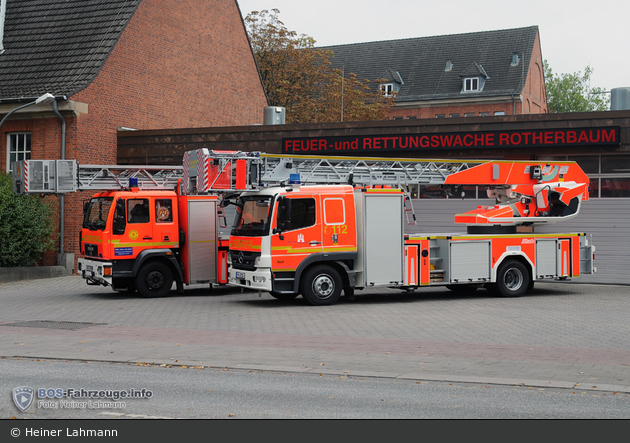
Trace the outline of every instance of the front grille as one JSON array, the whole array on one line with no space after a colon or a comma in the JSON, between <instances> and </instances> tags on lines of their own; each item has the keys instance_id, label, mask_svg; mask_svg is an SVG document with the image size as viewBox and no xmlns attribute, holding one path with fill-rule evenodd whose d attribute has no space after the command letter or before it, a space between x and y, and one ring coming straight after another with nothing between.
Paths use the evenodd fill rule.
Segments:
<instances>
[{"instance_id":1,"label":"front grille","mask_svg":"<svg viewBox=\"0 0 630 443\"><path fill-rule=\"evenodd\" d=\"M98 257L98 245L94 244L85 244L85 256L94 257Z\"/></svg>"},{"instance_id":2,"label":"front grille","mask_svg":"<svg viewBox=\"0 0 630 443\"><path fill-rule=\"evenodd\" d=\"M230 250L231 266L236 269L247 270L251 271L255 270L255 259L262 254L259 252L252 252L246 251Z\"/></svg>"}]
</instances>

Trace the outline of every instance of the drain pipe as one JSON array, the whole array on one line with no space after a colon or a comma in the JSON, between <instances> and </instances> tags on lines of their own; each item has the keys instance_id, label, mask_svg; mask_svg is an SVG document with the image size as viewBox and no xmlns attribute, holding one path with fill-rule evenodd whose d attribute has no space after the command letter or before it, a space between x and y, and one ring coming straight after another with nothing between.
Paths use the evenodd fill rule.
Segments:
<instances>
[{"instance_id":1,"label":"drain pipe","mask_svg":"<svg viewBox=\"0 0 630 443\"><path fill-rule=\"evenodd\" d=\"M66 152L66 122L58 109L57 99L52 103L55 114L60 118L61 122L61 160L65 160ZM60 198L60 217L59 221L60 227L60 245L59 249L61 254L65 253L64 247L65 215L65 195L61 193Z\"/></svg>"}]
</instances>

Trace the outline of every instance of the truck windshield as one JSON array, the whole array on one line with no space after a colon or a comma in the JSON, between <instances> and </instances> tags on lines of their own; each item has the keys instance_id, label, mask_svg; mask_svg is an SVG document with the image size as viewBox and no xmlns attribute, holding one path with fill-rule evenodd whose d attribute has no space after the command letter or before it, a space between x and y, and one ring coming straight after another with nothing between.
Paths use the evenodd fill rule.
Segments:
<instances>
[{"instance_id":1,"label":"truck windshield","mask_svg":"<svg viewBox=\"0 0 630 443\"><path fill-rule=\"evenodd\" d=\"M269 230L271 211L273 196L253 196L251 197L242 197L238 199L236 211L234 218L234 223L232 228L231 235L240 236L260 236L268 234Z\"/></svg>"},{"instance_id":2,"label":"truck windshield","mask_svg":"<svg viewBox=\"0 0 630 443\"><path fill-rule=\"evenodd\" d=\"M84 213L83 228L94 230L104 230L105 228L109 212L113 201L113 197L99 197L97 198L92 198L85 207Z\"/></svg>"}]
</instances>

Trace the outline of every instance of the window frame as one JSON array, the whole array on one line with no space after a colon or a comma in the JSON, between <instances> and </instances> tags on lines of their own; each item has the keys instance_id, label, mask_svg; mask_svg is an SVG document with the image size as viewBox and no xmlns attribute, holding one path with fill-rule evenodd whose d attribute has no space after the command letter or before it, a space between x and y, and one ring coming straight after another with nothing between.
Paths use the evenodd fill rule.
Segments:
<instances>
[{"instance_id":1,"label":"window frame","mask_svg":"<svg viewBox=\"0 0 630 443\"><path fill-rule=\"evenodd\" d=\"M6 173L12 173L11 163L12 165L11 156L12 152L15 156L15 162L23 160L27 160L31 159L32 149L32 136L30 131L26 131L22 132L7 132L6 147ZM21 152L13 146L12 140L14 137L17 144L20 135L24 137L24 148ZM19 154L21 154L21 159Z\"/></svg>"},{"instance_id":2,"label":"window frame","mask_svg":"<svg viewBox=\"0 0 630 443\"><path fill-rule=\"evenodd\" d=\"M477 92L481 91L481 81L480 77L476 76L478 77L465 77L463 80L463 92Z\"/></svg>"}]
</instances>

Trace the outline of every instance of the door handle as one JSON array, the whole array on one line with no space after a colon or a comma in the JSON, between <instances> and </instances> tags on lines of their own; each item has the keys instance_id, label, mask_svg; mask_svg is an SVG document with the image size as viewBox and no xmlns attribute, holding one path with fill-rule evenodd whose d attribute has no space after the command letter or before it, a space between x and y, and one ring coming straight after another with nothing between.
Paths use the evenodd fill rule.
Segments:
<instances>
[{"instance_id":1,"label":"door handle","mask_svg":"<svg viewBox=\"0 0 630 443\"><path fill-rule=\"evenodd\" d=\"M151 237L146 236L142 238L145 240L150 240L153 238Z\"/></svg>"},{"instance_id":2,"label":"door handle","mask_svg":"<svg viewBox=\"0 0 630 443\"><path fill-rule=\"evenodd\" d=\"M308 243L312 246L320 245L322 243L318 241L311 241Z\"/></svg>"}]
</instances>

